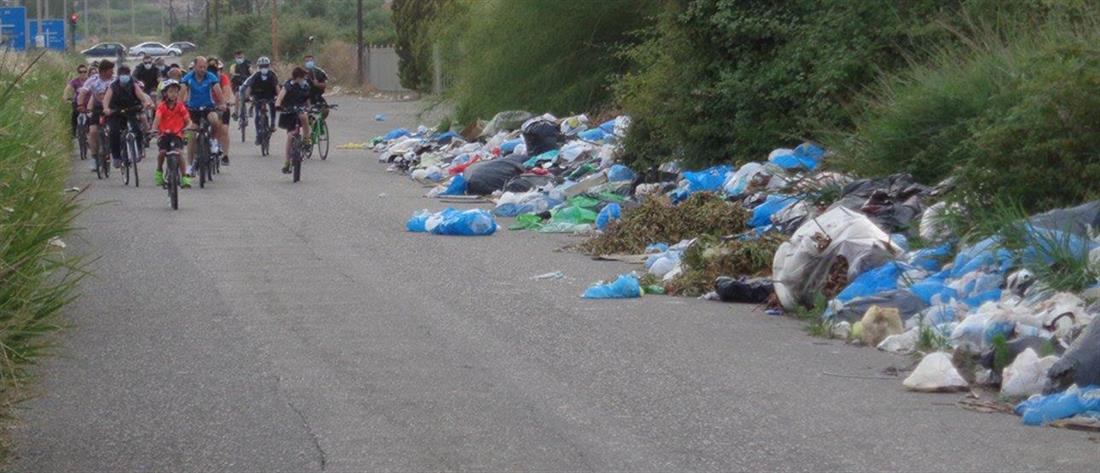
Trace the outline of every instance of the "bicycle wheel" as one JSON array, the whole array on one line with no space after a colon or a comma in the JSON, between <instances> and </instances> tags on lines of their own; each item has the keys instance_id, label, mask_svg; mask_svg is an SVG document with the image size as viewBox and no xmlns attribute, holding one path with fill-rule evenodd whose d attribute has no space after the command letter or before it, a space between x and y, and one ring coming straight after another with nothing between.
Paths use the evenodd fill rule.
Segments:
<instances>
[{"instance_id":1,"label":"bicycle wheel","mask_svg":"<svg viewBox=\"0 0 1100 473\"><path fill-rule=\"evenodd\" d=\"M303 146L303 140L300 135L296 135L291 147L292 154L291 161L292 166L293 182L296 183L300 181L301 173L302 154L303 148L311 148L307 146Z\"/></svg>"},{"instance_id":2,"label":"bicycle wheel","mask_svg":"<svg viewBox=\"0 0 1100 473\"><path fill-rule=\"evenodd\" d=\"M78 137L79 156L82 161L87 159L88 149L87 131L81 126L78 130Z\"/></svg>"},{"instance_id":3,"label":"bicycle wheel","mask_svg":"<svg viewBox=\"0 0 1100 473\"><path fill-rule=\"evenodd\" d=\"M326 160L329 152L329 137L326 119L319 120L317 128L319 132L315 139L316 144L319 156L321 160Z\"/></svg>"},{"instance_id":4,"label":"bicycle wheel","mask_svg":"<svg viewBox=\"0 0 1100 473\"><path fill-rule=\"evenodd\" d=\"M178 163L174 162L174 160L169 160L169 166L166 180L165 181L168 191L171 208L174 210L178 210L179 206L178 195L180 180L178 169Z\"/></svg>"},{"instance_id":5,"label":"bicycle wheel","mask_svg":"<svg viewBox=\"0 0 1100 473\"><path fill-rule=\"evenodd\" d=\"M197 145L195 165L198 172L200 188L205 188L205 186L207 175L206 166L207 168L208 154L207 143L205 134L199 134Z\"/></svg>"},{"instance_id":6,"label":"bicycle wheel","mask_svg":"<svg viewBox=\"0 0 1100 473\"><path fill-rule=\"evenodd\" d=\"M140 155L141 151L138 144L137 138L132 134L127 137L127 152L128 156L126 161L128 170L132 168L134 184L135 187L140 187L140 180L138 170L138 163L140 159Z\"/></svg>"}]
</instances>

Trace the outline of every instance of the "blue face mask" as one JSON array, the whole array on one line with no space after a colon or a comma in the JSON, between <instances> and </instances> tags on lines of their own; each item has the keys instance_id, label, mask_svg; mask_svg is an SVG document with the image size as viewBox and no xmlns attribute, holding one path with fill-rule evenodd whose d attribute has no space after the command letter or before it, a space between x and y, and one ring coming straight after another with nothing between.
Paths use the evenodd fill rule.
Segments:
<instances>
[{"instance_id":1,"label":"blue face mask","mask_svg":"<svg viewBox=\"0 0 1100 473\"><path fill-rule=\"evenodd\" d=\"M315 61L311 60L305 62L305 67L311 69L315 68Z\"/></svg>"},{"instance_id":2,"label":"blue face mask","mask_svg":"<svg viewBox=\"0 0 1100 473\"><path fill-rule=\"evenodd\" d=\"M127 85L130 81L130 76L128 75L119 75L118 78L119 82L123 85Z\"/></svg>"}]
</instances>

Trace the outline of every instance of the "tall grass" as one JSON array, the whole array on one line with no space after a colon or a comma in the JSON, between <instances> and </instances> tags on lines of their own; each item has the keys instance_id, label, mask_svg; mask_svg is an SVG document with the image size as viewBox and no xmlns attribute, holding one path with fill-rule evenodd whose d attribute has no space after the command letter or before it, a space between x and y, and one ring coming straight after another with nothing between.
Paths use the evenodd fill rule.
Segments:
<instances>
[{"instance_id":1,"label":"tall grass","mask_svg":"<svg viewBox=\"0 0 1100 473\"><path fill-rule=\"evenodd\" d=\"M81 260L65 255L63 238L71 231L77 208L76 193L65 193L65 181L70 168L71 140L68 135L68 105L59 97L70 67L60 56L48 55L36 58L6 52L0 59L0 213L0 423L12 422L12 407L33 394L29 387L31 376L29 369L40 357L50 354L51 343L46 335L60 328L59 311L75 297L75 285L81 277ZM0 458L5 457L7 442L0 437Z\"/></svg>"}]
</instances>

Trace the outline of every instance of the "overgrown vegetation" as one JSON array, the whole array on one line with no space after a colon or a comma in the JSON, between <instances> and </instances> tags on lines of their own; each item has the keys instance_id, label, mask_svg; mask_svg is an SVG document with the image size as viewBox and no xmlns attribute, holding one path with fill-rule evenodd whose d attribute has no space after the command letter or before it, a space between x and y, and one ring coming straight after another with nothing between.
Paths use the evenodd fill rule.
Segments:
<instances>
[{"instance_id":1,"label":"overgrown vegetation","mask_svg":"<svg viewBox=\"0 0 1100 473\"><path fill-rule=\"evenodd\" d=\"M609 87L614 76L624 71L626 62L615 53L632 38L631 32L648 25L648 17L655 9L658 0L607 0L583 3L536 0L454 0L433 22L431 38L438 41L449 80L447 94L454 101L456 119L463 123L479 118L489 119L498 111L520 109L564 115L593 111L607 104L613 98ZM433 44L421 44L421 55Z\"/></svg>"},{"instance_id":2,"label":"overgrown vegetation","mask_svg":"<svg viewBox=\"0 0 1100 473\"><path fill-rule=\"evenodd\" d=\"M867 176L908 171L923 182L934 182L953 174L959 177L956 199L980 209L997 200L1020 201L1029 212L1069 205L1100 197L1100 187L1092 184L1100 179L1100 97L1095 92L1100 80L1100 36L1095 6L1090 12L1074 6L1072 15L1062 11L1050 12L1031 28L988 26L963 36L966 46L960 49L939 49L930 60L884 81L862 105L854 130L826 140L828 146L839 154L836 162L847 169Z\"/></svg>"},{"instance_id":3,"label":"overgrown vegetation","mask_svg":"<svg viewBox=\"0 0 1100 473\"><path fill-rule=\"evenodd\" d=\"M68 133L69 105L61 99L58 85L67 81L71 67L58 56L46 55L36 64L28 64L28 56L6 53L0 59L0 133L0 280L0 423L11 422L14 405L31 396L29 367L39 358L50 353L50 344L45 336L62 325L57 317L60 309L74 297L74 286L79 278L80 261L65 256L63 238L70 231L77 208L76 194L65 194L65 181L70 167L71 141ZM0 437L0 446L6 447L6 439ZM1 448L0 457L7 449Z\"/></svg>"},{"instance_id":4,"label":"overgrown vegetation","mask_svg":"<svg viewBox=\"0 0 1100 473\"><path fill-rule=\"evenodd\" d=\"M723 242L712 236L703 236L684 253L681 261L683 272L668 284L670 294L686 296L698 296L713 290L715 279L720 276L756 276L770 274L775 252L786 239L783 234L771 233L754 240L734 240Z\"/></svg>"},{"instance_id":5,"label":"overgrown vegetation","mask_svg":"<svg viewBox=\"0 0 1100 473\"><path fill-rule=\"evenodd\" d=\"M622 220L611 223L605 232L579 245L579 250L596 255L619 254L641 254L649 244L664 242L673 244L682 240L705 236L716 236L739 233L745 230L745 224L748 218L747 212L726 202L722 197L712 193L701 192L693 195L675 207L667 197L651 198L644 201L639 207L624 211Z\"/></svg>"}]
</instances>

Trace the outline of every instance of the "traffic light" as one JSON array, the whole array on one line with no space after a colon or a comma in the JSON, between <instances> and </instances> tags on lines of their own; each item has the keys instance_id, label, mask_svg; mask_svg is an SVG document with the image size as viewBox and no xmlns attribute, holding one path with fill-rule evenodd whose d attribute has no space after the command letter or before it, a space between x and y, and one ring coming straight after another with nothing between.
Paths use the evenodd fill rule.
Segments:
<instances>
[{"instance_id":1,"label":"traffic light","mask_svg":"<svg viewBox=\"0 0 1100 473\"><path fill-rule=\"evenodd\" d=\"M69 20L71 25L75 27L77 25L78 21L78 14L74 13L70 15Z\"/></svg>"}]
</instances>

